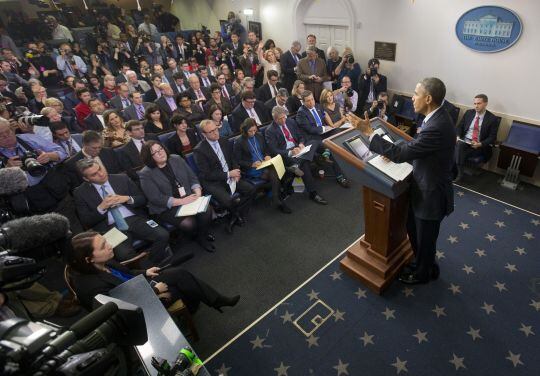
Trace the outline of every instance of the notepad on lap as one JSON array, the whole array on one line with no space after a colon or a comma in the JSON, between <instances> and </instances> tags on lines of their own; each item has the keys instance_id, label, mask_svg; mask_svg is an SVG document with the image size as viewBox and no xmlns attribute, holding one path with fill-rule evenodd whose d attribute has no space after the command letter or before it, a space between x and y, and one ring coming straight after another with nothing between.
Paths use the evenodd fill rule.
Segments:
<instances>
[{"instance_id":1,"label":"notepad on lap","mask_svg":"<svg viewBox=\"0 0 540 376\"><path fill-rule=\"evenodd\" d=\"M280 154L277 154L276 156L268 160L261 163L262 164L257 167L257 170L268 167L268 166L273 165L277 173L280 180L285 173L285 169L284 165L283 160Z\"/></svg>"},{"instance_id":2,"label":"notepad on lap","mask_svg":"<svg viewBox=\"0 0 540 376\"><path fill-rule=\"evenodd\" d=\"M407 178L412 171L413 168L412 165L406 162L402 163L396 163L389 161L384 160L382 156L378 155L368 160L369 165L370 164L391 178L396 181L401 181Z\"/></svg>"},{"instance_id":3,"label":"notepad on lap","mask_svg":"<svg viewBox=\"0 0 540 376\"><path fill-rule=\"evenodd\" d=\"M211 195L206 195L208 196L203 196L192 202L192 203L180 206L176 214L176 217L192 216L202 212L206 211L208 207L210 201Z\"/></svg>"},{"instance_id":4,"label":"notepad on lap","mask_svg":"<svg viewBox=\"0 0 540 376\"><path fill-rule=\"evenodd\" d=\"M102 235L109 244L110 244L112 248L114 248L120 244L128 238L127 236L115 227L114 227L109 230L109 231Z\"/></svg>"}]
</instances>

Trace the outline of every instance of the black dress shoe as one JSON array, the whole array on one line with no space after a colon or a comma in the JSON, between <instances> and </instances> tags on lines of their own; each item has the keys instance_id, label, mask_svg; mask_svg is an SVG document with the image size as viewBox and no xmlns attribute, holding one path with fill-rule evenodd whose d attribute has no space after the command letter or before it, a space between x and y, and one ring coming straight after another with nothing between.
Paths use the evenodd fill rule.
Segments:
<instances>
[{"instance_id":1,"label":"black dress shoe","mask_svg":"<svg viewBox=\"0 0 540 376\"><path fill-rule=\"evenodd\" d=\"M232 297L220 296L216 299L213 305L213 307L221 313L223 313L224 312L220 309L225 306L229 306L231 307L236 305L240 299L240 295L237 295Z\"/></svg>"},{"instance_id":2,"label":"black dress shoe","mask_svg":"<svg viewBox=\"0 0 540 376\"><path fill-rule=\"evenodd\" d=\"M337 178L337 182L344 188L350 188L350 182L346 178L342 176L342 177Z\"/></svg>"},{"instance_id":3,"label":"black dress shoe","mask_svg":"<svg viewBox=\"0 0 540 376\"><path fill-rule=\"evenodd\" d=\"M418 275L418 274L414 272L412 273L403 273L399 276L399 280L403 283L412 285L419 284L424 284L429 282L429 278L424 278Z\"/></svg>"},{"instance_id":4,"label":"black dress shoe","mask_svg":"<svg viewBox=\"0 0 540 376\"><path fill-rule=\"evenodd\" d=\"M197 242L200 246L202 248L206 251L212 253L213 253L216 251L216 247L211 243L204 238L202 237L198 239L197 238Z\"/></svg>"},{"instance_id":5,"label":"black dress shoe","mask_svg":"<svg viewBox=\"0 0 540 376\"><path fill-rule=\"evenodd\" d=\"M292 212L292 211L286 204L282 203L277 206L278 210L279 210L283 213L287 214L291 214Z\"/></svg>"},{"instance_id":6,"label":"black dress shoe","mask_svg":"<svg viewBox=\"0 0 540 376\"><path fill-rule=\"evenodd\" d=\"M327 205L328 203L327 201L314 191L310 193L310 199L319 204L323 205Z\"/></svg>"},{"instance_id":7,"label":"black dress shoe","mask_svg":"<svg viewBox=\"0 0 540 376\"><path fill-rule=\"evenodd\" d=\"M206 239L209 241L214 242L216 239L214 235L210 233L209 233L206 235Z\"/></svg>"}]
</instances>

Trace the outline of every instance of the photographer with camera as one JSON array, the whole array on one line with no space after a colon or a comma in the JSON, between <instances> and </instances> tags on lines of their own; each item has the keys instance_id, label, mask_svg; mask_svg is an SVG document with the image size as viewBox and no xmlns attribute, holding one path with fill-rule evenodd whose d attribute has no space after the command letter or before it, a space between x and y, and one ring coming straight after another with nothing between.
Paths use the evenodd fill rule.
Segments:
<instances>
[{"instance_id":1,"label":"photographer with camera","mask_svg":"<svg viewBox=\"0 0 540 376\"><path fill-rule=\"evenodd\" d=\"M67 183L56 170L55 165L66 158L67 154L61 147L34 134L29 133L16 135L7 120L0 119L0 157L2 167L18 167L26 171L29 187L23 192L33 213L40 213L54 210L59 202L67 193Z\"/></svg>"},{"instance_id":2,"label":"photographer with camera","mask_svg":"<svg viewBox=\"0 0 540 376\"><path fill-rule=\"evenodd\" d=\"M136 53L142 56L146 62L150 65L159 64L163 64L163 60L162 58L160 48L161 50L160 44L153 41L151 36L144 32L140 32L136 48Z\"/></svg>"},{"instance_id":3,"label":"photographer with camera","mask_svg":"<svg viewBox=\"0 0 540 376\"><path fill-rule=\"evenodd\" d=\"M330 80L332 83L332 90L338 89L339 85L338 73L336 73L336 69L342 62L342 57L339 56L339 53L335 47L329 46L327 52L328 58L326 62L328 72L330 76Z\"/></svg>"},{"instance_id":4,"label":"photographer with camera","mask_svg":"<svg viewBox=\"0 0 540 376\"><path fill-rule=\"evenodd\" d=\"M60 25L54 16L48 16L45 18L45 22L49 29L51 33L51 38L54 40L66 40L73 43L74 39L70 30L66 26Z\"/></svg>"},{"instance_id":5,"label":"photographer with camera","mask_svg":"<svg viewBox=\"0 0 540 376\"><path fill-rule=\"evenodd\" d=\"M60 54L56 59L57 69L62 72L64 78L70 76L81 78L86 74L88 69L86 64L84 62L80 57L72 53L70 45L68 43L64 43L59 46L59 50Z\"/></svg>"},{"instance_id":6,"label":"photographer with camera","mask_svg":"<svg viewBox=\"0 0 540 376\"><path fill-rule=\"evenodd\" d=\"M360 77L359 88L360 97L359 101L362 111L367 111L378 96L379 93L387 91L387 77L379 73L380 62L377 58L371 58L368 63L368 67L365 73Z\"/></svg>"},{"instance_id":7,"label":"photographer with camera","mask_svg":"<svg viewBox=\"0 0 540 376\"><path fill-rule=\"evenodd\" d=\"M22 86L28 90L29 85L28 81L23 78L18 74L13 71L12 66L9 61L5 60L4 58L0 58L0 71L9 83L9 84L15 88Z\"/></svg>"},{"instance_id":8,"label":"photographer with camera","mask_svg":"<svg viewBox=\"0 0 540 376\"><path fill-rule=\"evenodd\" d=\"M352 79L346 75L341 78L341 87L333 92L335 97L336 101L343 110L345 114L349 112L354 112L357 110L358 98L358 94L352 87Z\"/></svg>"},{"instance_id":9,"label":"photographer with camera","mask_svg":"<svg viewBox=\"0 0 540 376\"><path fill-rule=\"evenodd\" d=\"M343 57L340 64L336 67L335 72L338 82L342 80L347 75L350 79L352 88L355 92L359 93L359 80L361 73L361 68L359 64L355 60L352 51L349 47L345 47L343 54Z\"/></svg>"},{"instance_id":10,"label":"photographer with camera","mask_svg":"<svg viewBox=\"0 0 540 376\"><path fill-rule=\"evenodd\" d=\"M143 33L149 36L150 37L155 38L159 37L159 33L156 26L155 25L151 23L151 20L149 15L145 15L144 18L144 22L139 25L138 30L139 34Z\"/></svg>"},{"instance_id":11,"label":"photographer with camera","mask_svg":"<svg viewBox=\"0 0 540 376\"><path fill-rule=\"evenodd\" d=\"M36 69L39 73L39 79L50 92L51 95L55 94L61 85L61 74L58 70L55 62L50 55L45 50L45 43L41 42L36 43L32 42L27 44L27 49L25 53L25 56Z\"/></svg>"},{"instance_id":12,"label":"photographer with camera","mask_svg":"<svg viewBox=\"0 0 540 376\"><path fill-rule=\"evenodd\" d=\"M393 107L388 105L389 98L386 92L379 93L376 101L374 101L368 111L368 118L378 117L392 124L397 124L393 115Z\"/></svg>"}]
</instances>

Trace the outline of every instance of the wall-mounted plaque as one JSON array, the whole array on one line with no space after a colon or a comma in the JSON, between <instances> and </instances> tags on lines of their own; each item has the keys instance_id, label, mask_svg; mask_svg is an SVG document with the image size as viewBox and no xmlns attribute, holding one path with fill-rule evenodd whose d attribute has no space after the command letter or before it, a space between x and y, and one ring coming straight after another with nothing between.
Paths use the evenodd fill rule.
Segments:
<instances>
[{"instance_id":1,"label":"wall-mounted plaque","mask_svg":"<svg viewBox=\"0 0 540 376\"><path fill-rule=\"evenodd\" d=\"M395 61L396 52L396 48L397 44L396 43L382 42L375 41L374 48L374 57L380 60Z\"/></svg>"}]
</instances>

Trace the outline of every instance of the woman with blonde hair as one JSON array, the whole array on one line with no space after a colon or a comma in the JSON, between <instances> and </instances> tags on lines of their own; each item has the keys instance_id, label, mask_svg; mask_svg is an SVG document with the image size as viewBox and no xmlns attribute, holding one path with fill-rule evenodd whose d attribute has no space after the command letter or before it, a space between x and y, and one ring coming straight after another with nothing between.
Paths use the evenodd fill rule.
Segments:
<instances>
[{"instance_id":1,"label":"woman with blonde hair","mask_svg":"<svg viewBox=\"0 0 540 376\"><path fill-rule=\"evenodd\" d=\"M104 147L117 147L129 142L130 138L125 129L124 125L124 121L117 110L112 109L104 112L103 115L105 126L102 132L102 136L104 141Z\"/></svg>"},{"instance_id":2,"label":"woman with blonde hair","mask_svg":"<svg viewBox=\"0 0 540 376\"><path fill-rule=\"evenodd\" d=\"M339 127L344 124L347 120L343 115L343 110L339 104L335 100L333 92L327 89L324 89L321 94L320 99L320 103L325 113L325 119L327 124L332 127L335 128Z\"/></svg>"},{"instance_id":3,"label":"woman with blonde hair","mask_svg":"<svg viewBox=\"0 0 540 376\"><path fill-rule=\"evenodd\" d=\"M258 46L257 52L259 60L260 61L264 71L263 78L263 85L268 82L267 71L273 70L278 72L279 77L281 77L281 66L275 55L274 49L269 49L263 52L263 42L261 41Z\"/></svg>"},{"instance_id":4,"label":"woman with blonde hair","mask_svg":"<svg viewBox=\"0 0 540 376\"><path fill-rule=\"evenodd\" d=\"M301 80L296 80L293 85L292 89L291 94L287 100L286 107L289 108L291 114L295 114L302 105L301 96L305 89L305 83Z\"/></svg>"}]
</instances>

